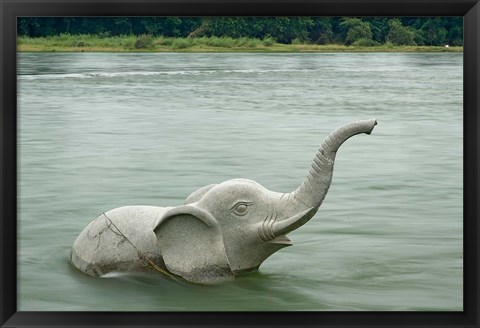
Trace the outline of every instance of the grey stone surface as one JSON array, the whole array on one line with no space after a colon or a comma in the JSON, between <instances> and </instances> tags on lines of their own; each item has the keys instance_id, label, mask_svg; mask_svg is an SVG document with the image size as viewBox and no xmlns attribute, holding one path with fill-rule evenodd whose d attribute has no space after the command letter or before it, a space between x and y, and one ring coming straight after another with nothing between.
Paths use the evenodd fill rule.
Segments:
<instances>
[{"instance_id":1,"label":"grey stone surface","mask_svg":"<svg viewBox=\"0 0 480 328\"><path fill-rule=\"evenodd\" d=\"M117 208L102 214L88 224L75 241L72 249L71 260L74 265L85 273L95 276L101 276L111 272L124 272L154 269L167 275L180 276L188 281L200 283L213 283L234 279L235 275L256 270L264 260L277 251L292 244L286 235L304 224L314 216L323 201L331 183L336 152L343 142L352 136L361 133L370 134L377 123L375 119L351 122L332 132L321 145L315 156L307 177L296 190L289 193L272 192L254 181L243 179L234 179L200 188L187 197L184 205L176 207L128 206Z\"/></svg>"}]
</instances>

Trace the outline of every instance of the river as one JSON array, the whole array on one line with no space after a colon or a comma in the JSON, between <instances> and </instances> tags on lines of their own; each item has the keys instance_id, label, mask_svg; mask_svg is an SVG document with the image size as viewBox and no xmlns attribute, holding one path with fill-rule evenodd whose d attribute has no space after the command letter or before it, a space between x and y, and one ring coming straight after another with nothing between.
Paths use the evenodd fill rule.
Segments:
<instances>
[{"instance_id":1,"label":"river","mask_svg":"<svg viewBox=\"0 0 480 328\"><path fill-rule=\"evenodd\" d=\"M463 54L441 53L304 54L228 53L208 54L192 53L18 53L18 311L432 311L463 311L463 72ZM305 177L318 146L331 131L347 122L375 117L379 121L372 134L352 137L339 149L331 188L315 218L288 236L294 244L275 253L263 263L258 272L237 277L235 281L212 286L190 284L164 278L156 273L121 275L106 278L91 278L71 266L68 259L72 243L88 222L102 212L124 205L177 206L198 187L240 177L255 180L272 191L287 192L294 190Z\"/></svg>"}]
</instances>

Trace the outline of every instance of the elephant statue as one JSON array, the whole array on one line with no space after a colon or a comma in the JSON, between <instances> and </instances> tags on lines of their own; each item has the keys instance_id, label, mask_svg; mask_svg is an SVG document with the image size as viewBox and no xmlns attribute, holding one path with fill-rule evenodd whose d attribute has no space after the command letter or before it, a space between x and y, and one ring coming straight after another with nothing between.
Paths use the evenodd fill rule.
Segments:
<instances>
[{"instance_id":1,"label":"elephant statue","mask_svg":"<svg viewBox=\"0 0 480 328\"><path fill-rule=\"evenodd\" d=\"M331 184L335 157L339 146L353 135L364 133L370 134L377 123L375 119L357 121L344 125L330 134L321 145L314 158L307 176L297 189L289 193L273 192L254 181L245 179L234 179L200 188L188 196L182 206L172 207L140 206L126 206L113 209L100 215L91 221L75 240L70 257L71 262L80 270L92 276L102 276L111 272L128 272L156 270L174 278L180 277L190 282L208 284L233 279L237 275L257 270L263 261L277 251L292 244L287 234L303 225L313 217L322 203Z\"/></svg>"}]
</instances>

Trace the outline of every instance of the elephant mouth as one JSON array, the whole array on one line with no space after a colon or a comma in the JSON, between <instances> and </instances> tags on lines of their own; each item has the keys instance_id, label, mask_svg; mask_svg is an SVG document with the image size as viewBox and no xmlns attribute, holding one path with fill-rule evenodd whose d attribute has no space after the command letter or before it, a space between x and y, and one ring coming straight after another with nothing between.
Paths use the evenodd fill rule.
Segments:
<instances>
[{"instance_id":1,"label":"elephant mouth","mask_svg":"<svg viewBox=\"0 0 480 328\"><path fill-rule=\"evenodd\" d=\"M286 235L282 235L277 237L275 237L272 241L271 239L270 243L284 245L289 245L287 246L293 245L293 243Z\"/></svg>"},{"instance_id":2,"label":"elephant mouth","mask_svg":"<svg viewBox=\"0 0 480 328\"><path fill-rule=\"evenodd\" d=\"M262 241L270 243L285 245L293 245L292 241L286 236L286 234L296 229L304 224L316 213L317 209L312 207L311 207L287 219L277 221L277 214L268 216L265 219L263 223L259 228L259 234Z\"/></svg>"}]
</instances>

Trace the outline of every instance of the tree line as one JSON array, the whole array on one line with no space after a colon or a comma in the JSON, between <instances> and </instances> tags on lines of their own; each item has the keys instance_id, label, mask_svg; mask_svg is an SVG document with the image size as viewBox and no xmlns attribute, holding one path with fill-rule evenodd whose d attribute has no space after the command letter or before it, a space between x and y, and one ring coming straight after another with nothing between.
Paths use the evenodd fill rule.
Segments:
<instances>
[{"instance_id":1,"label":"tree line","mask_svg":"<svg viewBox=\"0 0 480 328\"><path fill-rule=\"evenodd\" d=\"M463 17L457 17L292 17L285 17L280 17L19 17L17 23L17 34L21 36L36 37L45 37L63 34L77 35L82 34L88 34L103 37L126 35L144 35L191 38L212 36L237 38L246 37L259 39L272 38L280 43L340 44L370 46L388 43L396 45L448 45L459 46L463 45Z\"/></svg>"}]
</instances>

